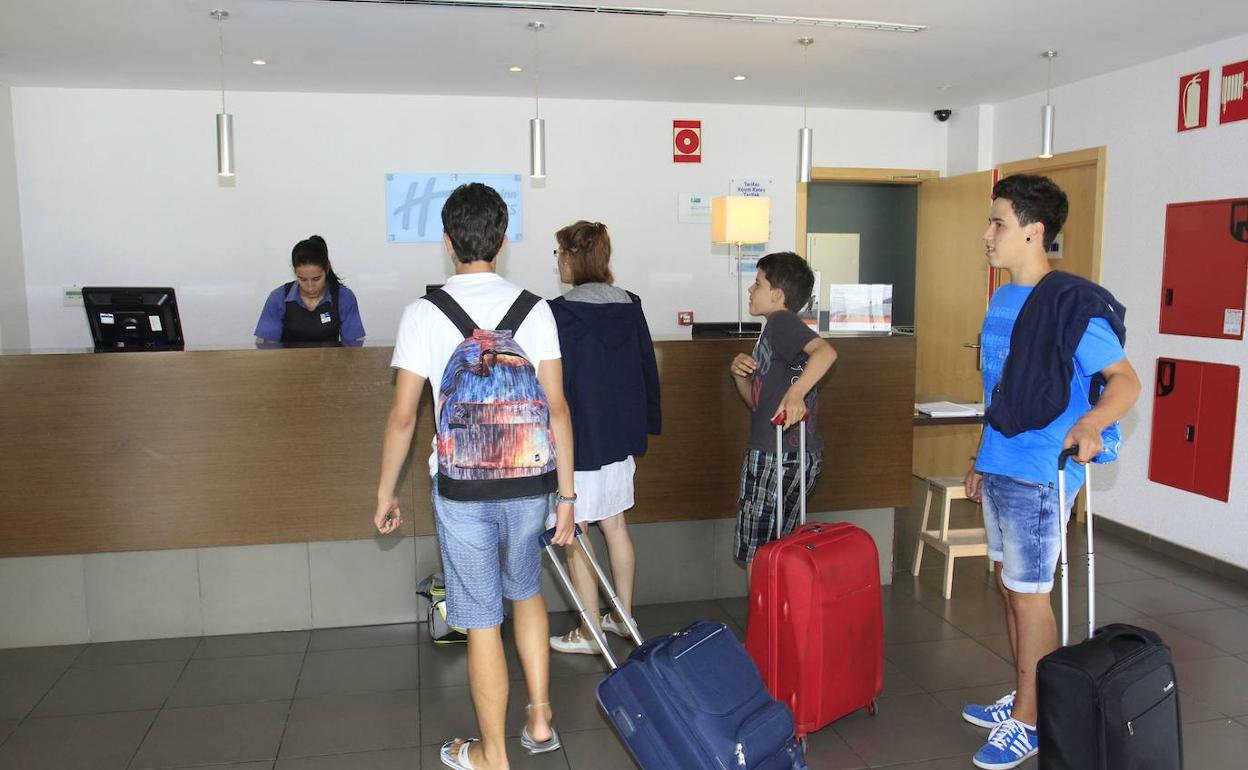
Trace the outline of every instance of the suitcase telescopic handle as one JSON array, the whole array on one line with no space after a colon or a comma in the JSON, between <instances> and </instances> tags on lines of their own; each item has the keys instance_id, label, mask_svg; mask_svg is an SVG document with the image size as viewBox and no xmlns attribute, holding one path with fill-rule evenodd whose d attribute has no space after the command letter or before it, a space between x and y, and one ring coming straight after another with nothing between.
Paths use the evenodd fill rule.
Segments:
<instances>
[{"instance_id":1,"label":"suitcase telescopic handle","mask_svg":"<svg viewBox=\"0 0 1248 770\"><path fill-rule=\"evenodd\" d=\"M783 536L784 503L783 466L783 438L784 424L787 419L787 412L782 411L773 417L771 423L776 427L776 466L777 470L776 511L776 540ZM807 507L806 494L807 490L806 457L806 424L809 416L807 412L798 423L799 435L799 466L798 470L800 479L799 526L805 524L807 519Z\"/></svg>"},{"instance_id":2,"label":"suitcase telescopic handle","mask_svg":"<svg viewBox=\"0 0 1248 770\"><path fill-rule=\"evenodd\" d=\"M590 631L612 671L618 668L618 664L606 641L605 634L589 615L588 610L570 578L564 565L558 557L553 541L556 529L550 528L539 535L539 544L549 554L552 565L577 609L580 619ZM575 528L575 538L581 550L589 562L598 582L607 594L614 610L624 621L632 640L639 646L644 643L634 619L625 609L612 584L601 567L585 539L586 535L579 524Z\"/></svg>"},{"instance_id":3,"label":"suitcase telescopic handle","mask_svg":"<svg viewBox=\"0 0 1248 770\"><path fill-rule=\"evenodd\" d=\"M1066 486L1065 472L1067 461L1078 454L1077 446L1062 450L1058 457L1059 527L1061 535L1060 567L1062 606L1061 629L1063 646L1069 644L1070 630L1069 593L1068 543L1066 522L1062 518L1066 503ZM1085 465L1086 509L1086 528L1088 583L1088 639L1093 636L1095 629L1095 555L1094 550L1090 463Z\"/></svg>"}]
</instances>

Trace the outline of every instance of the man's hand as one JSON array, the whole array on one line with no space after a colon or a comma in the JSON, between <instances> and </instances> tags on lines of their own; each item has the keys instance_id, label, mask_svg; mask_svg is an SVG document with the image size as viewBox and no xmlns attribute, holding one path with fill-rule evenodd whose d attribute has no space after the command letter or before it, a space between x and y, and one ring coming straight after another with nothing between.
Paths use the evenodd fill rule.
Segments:
<instances>
[{"instance_id":1,"label":"man's hand","mask_svg":"<svg viewBox=\"0 0 1248 770\"><path fill-rule=\"evenodd\" d=\"M388 534L399 528L403 524L397 498L392 496L389 500L379 500L374 517L374 523L380 534Z\"/></svg>"},{"instance_id":2,"label":"man's hand","mask_svg":"<svg viewBox=\"0 0 1248 770\"><path fill-rule=\"evenodd\" d=\"M757 368L757 362L750 355L743 353L739 353L734 358L730 366L730 370L734 377L745 378L751 377Z\"/></svg>"},{"instance_id":3,"label":"man's hand","mask_svg":"<svg viewBox=\"0 0 1248 770\"><path fill-rule=\"evenodd\" d=\"M975 470L974 463L966 475L964 482L966 494L969 499L977 503L982 502L982 486L983 474Z\"/></svg>"},{"instance_id":4,"label":"man's hand","mask_svg":"<svg viewBox=\"0 0 1248 770\"><path fill-rule=\"evenodd\" d=\"M556 521L555 534L552 540L553 544L561 546L568 546L573 542L575 535L574 510L572 503L560 502L556 508Z\"/></svg>"},{"instance_id":5,"label":"man's hand","mask_svg":"<svg viewBox=\"0 0 1248 770\"><path fill-rule=\"evenodd\" d=\"M783 414L784 428L786 430L802 421L806 415L805 394L799 394L794 387L789 387L771 419L775 425Z\"/></svg>"},{"instance_id":6,"label":"man's hand","mask_svg":"<svg viewBox=\"0 0 1248 770\"><path fill-rule=\"evenodd\" d=\"M1074 458L1083 465L1090 462L1101 453L1103 448L1102 439L1102 429L1091 421L1085 418L1077 421L1067 434L1063 442L1063 448L1078 447L1078 452Z\"/></svg>"}]
</instances>

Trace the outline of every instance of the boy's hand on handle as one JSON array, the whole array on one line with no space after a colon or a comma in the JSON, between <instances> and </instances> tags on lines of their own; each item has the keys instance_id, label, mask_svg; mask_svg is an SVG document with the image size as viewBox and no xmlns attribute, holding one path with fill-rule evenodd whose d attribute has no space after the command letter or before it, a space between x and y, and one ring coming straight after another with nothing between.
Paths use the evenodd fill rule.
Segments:
<instances>
[{"instance_id":1,"label":"boy's hand on handle","mask_svg":"<svg viewBox=\"0 0 1248 770\"><path fill-rule=\"evenodd\" d=\"M403 524L397 498L392 496L389 500L379 500L374 519L374 523L380 534L388 534L399 528Z\"/></svg>"},{"instance_id":2,"label":"boy's hand on handle","mask_svg":"<svg viewBox=\"0 0 1248 770\"><path fill-rule=\"evenodd\" d=\"M730 366L730 370L734 377L745 378L752 376L757 368L757 361L751 356L744 353L739 353L734 358Z\"/></svg>"},{"instance_id":3,"label":"boy's hand on handle","mask_svg":"<svg viewBox=\"0 0 1248 770\"><path fill-rule=\"evenodd\" d=\"M575 532L574 511L572 503L561 502L556 505L556 522L555 533L552 543L561 547L569 545L574 542Z\"/></svg>"},{"instance_id":4,"label":"boy's hand on handle","mask_svg":"<svg viewBox=\"0 0 1248 770\"><path fill-rule=\"evenodd\" d=\"M983 474L975 470L974 463L972 465L965 477L964 484L967 498L977 503L982 502L982 486Z\"/></svg>"},{"instance_id":5,"label":"boy's hand on handle","mask_svg":"<svg viewBox=\"0 0 1248 770\"><path fill-rule=\"evenodd\" d=\"M805 420L807 412L805 401L805 394L799 394L791 387L785 394L771 420L773 425L783 424L785 430Z\"/></svg>"},{"instance_id":6,"label":"boy's hand on handle","mask_svg":"<svg viewBox=\"0 0 1248 770\"><path fill-rule=\"evenodd\" d=\"M1080 419L1072 427L1064 439L1063 444L1064 449L1077 447L1078 451L1074 459L1081 464L1089 463L1100 454L1103 448L1101 428L1084 419Z\"/></svg>"}]
</instances>

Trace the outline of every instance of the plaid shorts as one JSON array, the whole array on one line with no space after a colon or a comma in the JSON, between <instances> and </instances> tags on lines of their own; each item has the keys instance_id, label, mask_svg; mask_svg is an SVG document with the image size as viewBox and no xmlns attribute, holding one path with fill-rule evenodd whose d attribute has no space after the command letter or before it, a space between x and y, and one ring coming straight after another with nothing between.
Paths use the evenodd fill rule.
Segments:
<instances>
[{"instance_id":1,"label":"plaid shorts","mask_svg":"<svg viewBox=\"0 0 1248 770\"><path fill-rule=\"evenodd\" d=\"M737 523L735 539L735 558L747 562L752 560L757 549L775 537L776 481L776 453L755 449L748 449L743 463L739 489ZM798 475L799 463L798 452L783 454L785 494L784 535L791 533L798 523L801 488ZM806 452L807 496L811 493L822 466L822 452Z\"/></svg>"}]
</instances>

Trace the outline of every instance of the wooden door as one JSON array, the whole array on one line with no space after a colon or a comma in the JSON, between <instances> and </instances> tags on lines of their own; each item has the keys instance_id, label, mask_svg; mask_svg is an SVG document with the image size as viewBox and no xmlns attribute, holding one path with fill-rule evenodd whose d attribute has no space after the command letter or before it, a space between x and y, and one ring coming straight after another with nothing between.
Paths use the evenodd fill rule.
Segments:
<instances>
[{"instance_id":1,"label":"wooden door","mask_svg":"<svg viewBox=\"0 0 1248 770\"><path fill-rule=\"evenodd\" d=\"M916 252L915 330L916 334L916 398L938 397L971 402L982 401L982 383L979 365L978 336L988 299L989 272L982 239L990 207L993 172L988 171L922 182L919 189ZM977 426L927 426L915 428L913 472L920 476L965 474L978 443L981 429Z\"/></svg>"}]
</instances>

